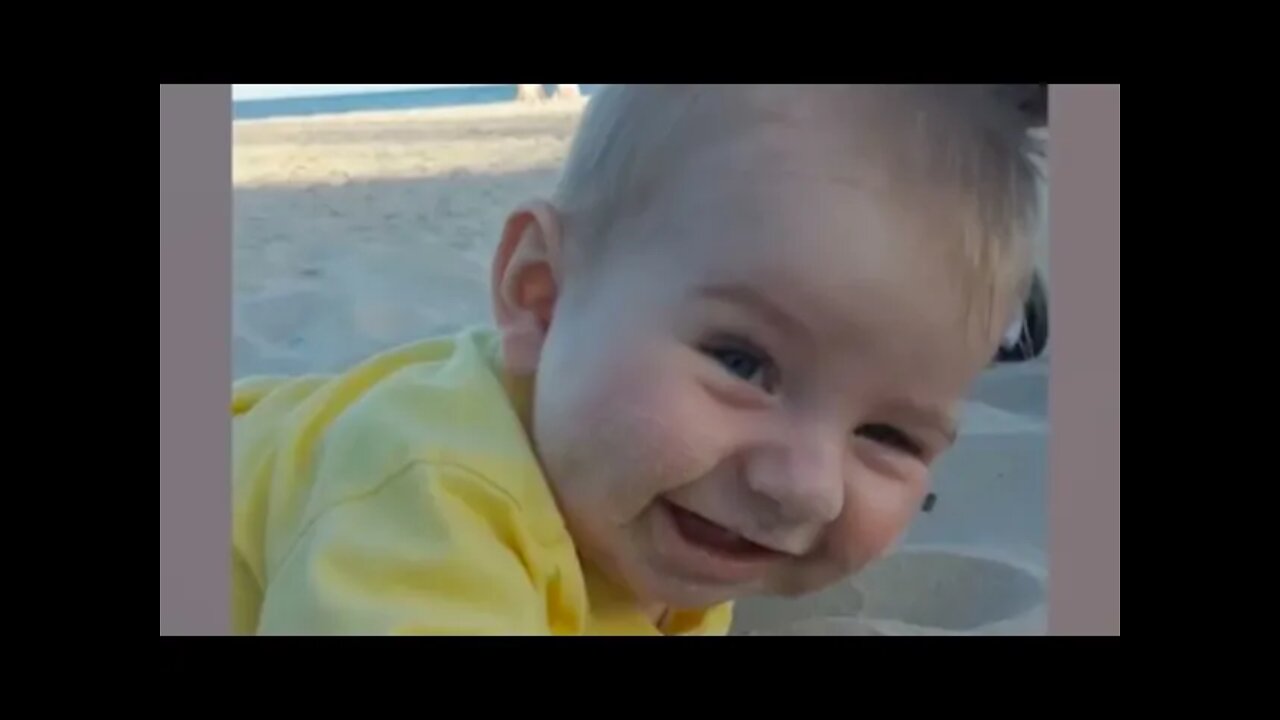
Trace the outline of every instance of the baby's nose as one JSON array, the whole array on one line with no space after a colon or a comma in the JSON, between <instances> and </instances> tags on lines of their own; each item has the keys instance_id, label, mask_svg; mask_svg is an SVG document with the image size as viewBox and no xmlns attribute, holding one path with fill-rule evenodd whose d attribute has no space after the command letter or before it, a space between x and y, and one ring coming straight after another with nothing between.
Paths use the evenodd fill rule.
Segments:
<instances>
[{"instance_id":1,"label":"baby's nose","mask_svg":"<svg viewBox=\"0 0 1280 720\"><path fill-rule=\"evenodd\" d=\"M809 441L771 449L757 454L750 463L746 473L747 484L753 492L763 497L772 505L778 522L787 525L827 525L840 516L845 499L844 484L844 447L831 442Z\"/></svg>"}]
</instances>

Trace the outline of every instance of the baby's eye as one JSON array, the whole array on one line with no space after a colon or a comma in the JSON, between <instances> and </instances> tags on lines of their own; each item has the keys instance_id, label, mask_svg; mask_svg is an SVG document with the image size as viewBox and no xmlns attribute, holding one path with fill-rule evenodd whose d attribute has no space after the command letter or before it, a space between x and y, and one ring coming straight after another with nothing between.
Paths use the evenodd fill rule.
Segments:
<instances>
[{"instance_id":1,"label":"baby's eye","mask_svg":"<svg viewBox=\"0 0 1280 720\"><path fill-rule=\"evenodd\" d=\"M757 357L746 351L730 349L714 350L712 355L729 371L743 379L750 381L759 372L763 369L763 362Z\"/></svg>"},{"instance_id":2,"label":"baby's eye","mask_svg":"<svg viewBox=\"0 0 1280 720\"><path fill-rule=\"evenodd\" d=\"M772 392L776 381L772 363L767 356L757 351L731 346L704 347L704 352L713 358L730 373L749 383L758 384L768 392Z\"/></svg>"},{"instance_id":3,"label":"baby's eye","mask_svg":"<svg viewBox=\"0 0 1280 720\"><path fill-rule=\"evenodd\" d=\"M899 451L918 457L924 454L921 446L905 433L894 427L882 424L865 425L856 432L875 442L881 443Z\"/></svg>"}]
</instances>

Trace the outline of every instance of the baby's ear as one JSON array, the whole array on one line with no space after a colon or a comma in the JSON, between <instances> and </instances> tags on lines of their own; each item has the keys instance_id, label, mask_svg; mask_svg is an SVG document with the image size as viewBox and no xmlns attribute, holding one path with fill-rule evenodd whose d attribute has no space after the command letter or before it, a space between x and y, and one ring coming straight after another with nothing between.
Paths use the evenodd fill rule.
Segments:
<instances>
[{"instance_id":1,"label":"baby's ear","mask_svg":"<svg viewBox=\"0 0 1280 720\"><path fill-rule=\"evenodd\" d=\"M507 217L491 270L491 299L495 321L501 337L503 357L508 371L518 375L532 374L536 369L558 296L561 271L561 224L557 210L546 201L535 201L522 206Z\"/></svg>"}]
</instances>

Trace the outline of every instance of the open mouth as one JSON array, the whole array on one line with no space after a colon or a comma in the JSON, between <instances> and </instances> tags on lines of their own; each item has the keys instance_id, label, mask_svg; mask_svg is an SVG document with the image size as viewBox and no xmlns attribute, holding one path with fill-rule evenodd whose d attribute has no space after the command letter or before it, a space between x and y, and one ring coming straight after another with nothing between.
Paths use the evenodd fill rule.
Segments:
<instances>
[{"instance_id":1,"label":"open mouth","mask_svg":"<svg viewBox=\"0 0 1280 720\"><path fill-rule=\"evenodd\" d=\"M685 541L726 560L742 562L764 561L782 557L782 553L754 542L731 530L669 502L665 502L677 531Z\"/></svg>"}]
</instances>

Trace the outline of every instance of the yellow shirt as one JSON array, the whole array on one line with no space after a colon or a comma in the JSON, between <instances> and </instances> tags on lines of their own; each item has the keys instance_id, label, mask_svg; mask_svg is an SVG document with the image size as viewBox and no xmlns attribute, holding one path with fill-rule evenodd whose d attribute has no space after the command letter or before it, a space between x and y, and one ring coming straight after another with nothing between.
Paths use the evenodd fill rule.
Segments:
<instances>
[{"instance_id":1,"label":"yellow shirt","mask_svg":"<svg viewBox=\"0 0 1280 720\"><path fill-rule=\"evenodd\" d=\"M519 419L527 410L528 387L500 373L496 337L488 330L469 330L452 337L428 340L382 353L340 375L248 379L236 383L233 395L233 631L239 634L375 635L396 634L602 635L726 634L731 621L731 606L669 613L661 629L594 570L583 567Z\"/></svg>"}]
</instances>

